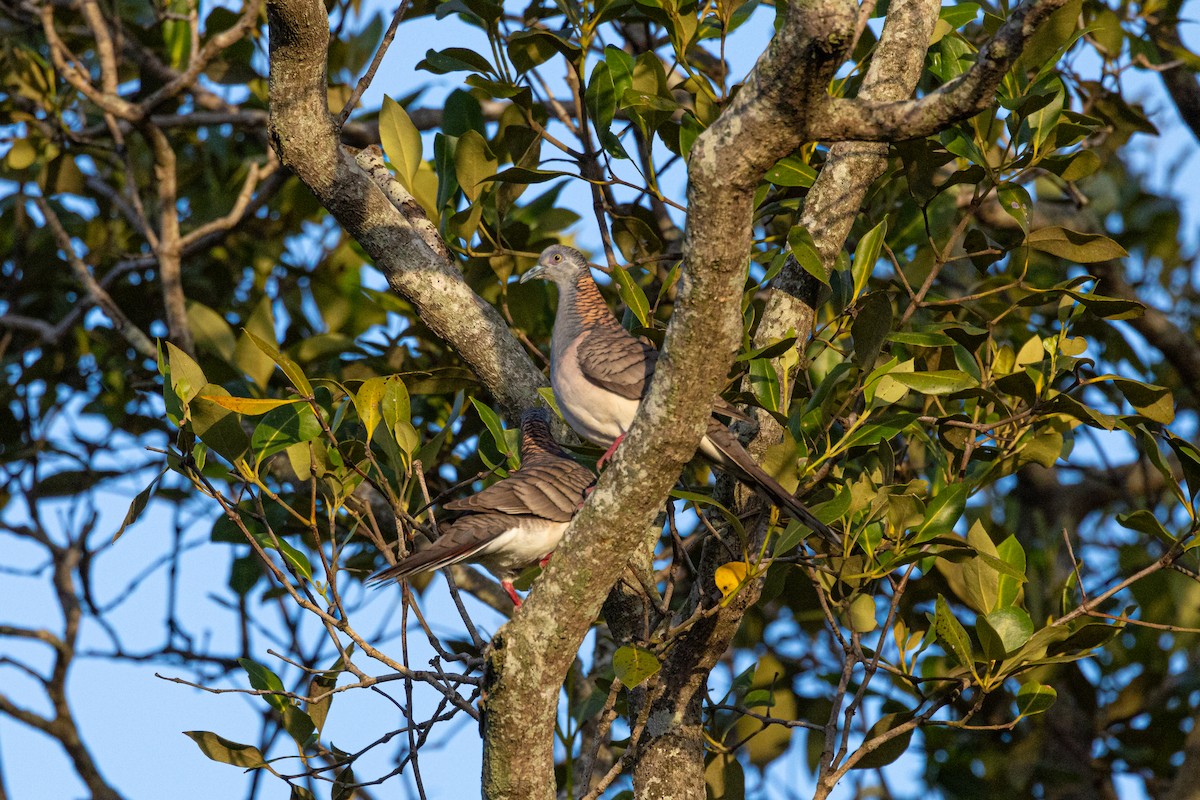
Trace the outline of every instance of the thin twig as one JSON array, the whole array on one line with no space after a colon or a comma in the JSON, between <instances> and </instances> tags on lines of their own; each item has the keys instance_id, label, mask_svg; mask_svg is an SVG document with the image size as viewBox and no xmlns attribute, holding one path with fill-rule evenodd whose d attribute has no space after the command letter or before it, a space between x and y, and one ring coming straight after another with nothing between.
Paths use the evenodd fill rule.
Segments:
<instances>
[{"instance_id":1,"label":"thin twig","mask_svg":"<svg viewBox=\"0 0 1200 800\"><path fill-rule=\"evenodd\" d=\"M393 17L367 70L359 80L337 119L337 124L339 128L344 124L373 79L389 46L393 40L399 24L410 6L411 0L402 0Z\"/></svg>"}]
</instances>

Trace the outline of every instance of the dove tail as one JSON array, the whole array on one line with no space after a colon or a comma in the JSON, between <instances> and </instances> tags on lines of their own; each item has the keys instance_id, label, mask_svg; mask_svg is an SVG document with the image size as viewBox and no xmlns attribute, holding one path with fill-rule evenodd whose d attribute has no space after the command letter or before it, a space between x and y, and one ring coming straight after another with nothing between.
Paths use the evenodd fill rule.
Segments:
<instances>
[{"instance_id":1,"label":"dove tail","mask_svg":"<svg viewBox=\"0 0 1200 800\"><path fill-rule=\"evenodd\" d=\"M724 458L723 466L740 480L767 495L778 505L783 507L795 519L812 529L837 548L841 549L841 537L817 518L807 507L760 467L740 443L730 433L726 436L710 434L707 440Z\"/></svg>"},{"instance_id":2,"label":"dove tail","mask_svg":"<svg viewBox=\"0 0 1200 800\"><path fill-rule=\"evenodd\" d=\"M474 547L454 547L440 546L436 543L421 551L407 557L396 564L373 574L367 580L367 584L380 585L425 572L432 572L468 559L485 546L486 542Z\"/></svg>"}]
</instances>

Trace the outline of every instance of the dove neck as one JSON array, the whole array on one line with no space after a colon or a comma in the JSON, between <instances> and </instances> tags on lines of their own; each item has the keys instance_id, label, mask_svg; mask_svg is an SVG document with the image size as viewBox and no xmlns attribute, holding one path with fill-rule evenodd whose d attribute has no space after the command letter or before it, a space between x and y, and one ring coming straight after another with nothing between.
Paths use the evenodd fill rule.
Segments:
<instances>
[{"instance_id":1,"label":"dove neck","mask_svg":"<svg viewBox=\"0 0 1200 800\"><path fill-rule=\"evenodd\" d=\"M573 279L564 281L559 284L560 294L555 325L555 334L561 334L564 342L572 341L580 331L601 328L621 328L606 303L589 271L585 268L575 275Z\"/></svg>"},{"instance_id":2,"label":"dove neck","mask_svg":"<svg viewBox=\"0 0 1200 800\"><path fill-rule=\"evenodd\" d=\"M522 425L521 434L520 450L523 463L533 458L541 456L561 456L565 455L553 438L548 425L543 420L536 420Z\"/></svg>"}]
</instances>

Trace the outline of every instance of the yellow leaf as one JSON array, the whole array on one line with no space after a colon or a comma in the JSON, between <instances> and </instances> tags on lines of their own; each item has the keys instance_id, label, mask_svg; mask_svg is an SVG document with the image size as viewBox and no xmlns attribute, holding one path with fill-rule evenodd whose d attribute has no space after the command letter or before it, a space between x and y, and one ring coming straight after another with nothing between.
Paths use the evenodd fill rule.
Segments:
<instances>
[{"instance_id":1,"label":"yellow leaf","mask_svg":"<svg viewBox=\"0 0 1200 800\"><path fill-rule=\"evenodd\" d=\"M726 599L737 590L745 581L750 571L751 565L745 562L730 562L717 569L714 578L717 587Z\"/></svg>"},{"instance_id":2,"label":"yellow leaf","mask_svg":"<svg viewBox=\"0 0 1200 800\"><path fill-rule=\"evenodd\" d=\"M203 395L200 399L207 400L231 411L245 415L252 416L260 415L285 405L306 401L299 399L265 399L243 398L215 395Z\"/></svg>"},{"instance_id":3,"label":"yellow leaf","mask_svg":"<svg viewBox=\"0 0 1200 800\"><path fill-rule=\"evenodd\" d=\"M422 139L419 132L402 106L386 95L379 115L380 131L383 148L389 160L395 167L401 183L415 195L413 180L423 159Z\"/></svg>"}]
</instances>

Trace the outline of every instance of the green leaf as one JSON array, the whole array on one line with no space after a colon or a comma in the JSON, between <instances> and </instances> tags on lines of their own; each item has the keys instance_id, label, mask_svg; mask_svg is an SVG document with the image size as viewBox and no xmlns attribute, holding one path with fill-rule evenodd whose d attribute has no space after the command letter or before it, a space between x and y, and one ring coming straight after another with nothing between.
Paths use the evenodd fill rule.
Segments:
<instances>
[{"instance_id":1,"label":"green leaf","mask_svg":"<svg viewBox=\"0 0 1200 800\"><path fill-rule=\"evenodd\" d=\"M340 675L345 669L345 658L352 656L354 647L352 643L346 647L345 656L340 656L330 668L316 675L309 683L308 697L316 697L329 693L335 686ZM322 729L328 714L334 695L330 693L325 697L309 704L307 710L309 716L313 721L318 732Z\"/></svg>"},{"instance_id":2,"label":"green leaf","mask_svg":"<svg viewBox=\"0 0 1200 800\"><path fill-rule=\"evenodd\" d=\"M856 770L865 769L878 769L894 762L906 752L916 729L915 726L902 733L887 740L855 762L851 768ZM908 713L883 715L869 730L862 744L869 745L875 739L912 720L912 714Z\"/></svg>"},{"instance_id":3,"label":"green leaf","mask_svg":"<svg viewBox=\"0 0 1200 800\"><path fill-rule=\"evenodd\" d=\"M281 537L277 536L273 539L270 533L258 531L251 531L255 539L264 549L273 549L278 551L289 565L301 576L310 582L313 574L311 563L305 554L294 547Z\"/></svg>"},{"instance_id":4,"label":"green leaf","mask_svg":"<svg viewBox=\"0 0 1200 800\"><path fill-rule=\"evenodd\" d=\"M288 733L298 746L302 747L309 741L316 729L315 723L308 714L297 706L289 703L281 711L284 730Z\"/></svg>"},{"instance_id":5,"label":"green leaf","mask_svg":"<svg viewBox=\"0 0 1200 800\"><path fill-rule=\"evenodd\" d=\"M281 368L291 383L303 397L311 397L313 393L312 386L303 372L297 364L278 350L274 344L263 339L248 329L244 332L260 350L277 365Z\"/></svg>"},{"instance_id":6,"label":"green leaf","mask_svg":"<svg viewBox=\"0 0 1200 800\"><path fill-rule=\"evenodd\" d=\"M1114 241L1102 235L1077 232L1060 227L1052 226L1029 232L1025 240L1026 246L1078 263L1092 263L1128 257L1127 251Z\"/></svg>"},{"instance_id":7,"label":"green leaf","mask_svg":"<svg viewBox=\"0 0 1200 800\"><path fill-rule=\"evenodd\" d=\"M331 793L331 800L351 800L356 792L356 783L352 768L348 766L335 777Z\"/></svg>"},{"instance_id":8,"label":"green leaf","mask_svg":"<svg viewBox=\"0 0 1200 800\"><path fill-rule=\"evenodd\" d=\"M546 30L526 30L516 32L510 35L508 41L508 54L513 65L520 73L524 73L547 61L557 53L565 56L573 64L581 53L580 48L573 43L561 38Z\"/></svg>"},{"instance_id":9,"label":"green leaf","mask_svg":"<svg viewBox=\"0 0 1200 800\"><path fill-rule=\"evenodd\" d=\"M266 414L256 427L251 439L251 447L254 451L256 463L261 464L263 460L297 443L311 441L321 436L323 430L311 406L295 404L280 408Z\"/></svg>"},{"instance_id":10,"label":"green leaf","mask_svg":"<svg viewBox=\"0 0 1200 800\"><path fill-rule=\"evenodd\" d=\"M969 637L965 629L952 613L944 597L939 593L935 605L934 626L938 640L942 642L949 655L961 666L971 669L973 665L972 651Z\"/></svg>"},{"instance_id":11,"label":"green leaf","mask_svg":"<svg viewBox=\"0 0 1200 800\"><path fill-rule=\"evenodd\" d=\"M808 188L812 186L816 178L816 171L797 156L787 156L781 160L765 174L765 179L776 186Z\"/></svg>"},{"instance_id":12,"label":"green leaf","mask_svg":"<svg viewBox=\"0 0 1200 800\"><path fill-rule=\"evenodd\" d=\"M798 225L792 229L788 236L788 243L792 255L803 269L823 284L829 285L829 277L811 234L802 226Z\"/></svg>"},{"instance_id":13,"label":"green leaf","mask_svg":"<svg viewBox=\"0 0 1200 800\"><path fill-rule=\"evenodd\" d=\"M890 300L885 292L874 292L863 298L851 328L854 346L854 360L864 370L872 369L891 328L893 317L893 312Z\"/></svg>"},{"instance_id":14,"label":"green leaf","mask_svg":"<svg viewBox=\"0 0 1200 800\"><path fill-rule=\"evenodd\" d=\"M391 429L401 422L411 422L411 400L406 386L399 376L393 375L386 380L381 402L381 411L384 423Z\"/></svg>"},{"instance_id":15,"label":"green leaf","mask_svg":"<svg viewBox=\"0 0 1200 800\"><path fill-rule=\"evenodd\" d=\"M756 398L762 406L768 410L776 412L780 411L780 381L774 365L770 359L758 358L750 361L749 377L752 390Z\"/></svg>"},{"instance_id":16,"label":"green leaf","mask_svg":"<svg viewBox=\"0 0 1200 800\"><path fill-rule=\"evenodd\" d=\"M1053 687L1032 681L1021 686L1018 692L1016 700L1018 712L1021 716L1028 716L1044 712L1052 706L1058 695Z\"/></svg>"},{"instance_id":17,"label":"green leaf","mask_svg":"<svg viewBox=\"0 0 1200 800\"><path fill-rule=\"evenodd\" d=\"M170 342L165 342L168 353L168 361L171 379L171 385L182 402L186 405L199 394L201 390L208 382L200 366L188 355Z\"/></svg>"},{"instance_id":18,"label":"green leaf","mask_svg":"<svg viewBox=\"0 0 1200 800\"><path fill-rule=\"evenodd\" d=\"M1144 509L1139 509L1133 512L1117 514L1117 520L1123 527L1149 535L1169 545L1174 544L1176 540L1167 530L1154 513Z\"/></svg>"},{"instance_id":19,"label":"green leaf","mask_svg":"<svg viewBox=\"0 0 1200 800\"><path fill-rule=\"evenodd\" d=\"M365 433L366 439L370 440L381 419L380 407L387 387L388 379L376 376L363 382L354 396L354 404Z\"/></svg>"},{"instance_id":20,"label":"green leaf","mask_svg":"<svg viewBox=\"0 0 1200 800\"><path fill-rule=\"evenodd\" d=\"M870 595L859 595L852 601L849 611L850 628L854 631L861 634L873 632L878 625L875 600Z\"/></svg>"},{"instance_id":21,"label":"green leaf","mask_svg":"<svg viewBox=\"0 0 1200 800\"><path fill-rule=\"evenodd\" d=\"M238 339L235 350L234 361L237 367L260 389L265 389L275 368L275 364L254 342L247 334L243 333ZM245 318L243 328L261 339L274 341L275 333L275 326L270 298L265 296L258 302L249 316Z\"/></svg>"},{"instance_id":22,"label":"green leaf","mask_svg":"<svg viewBox=\"0 0 1200 800\"><path fill-rule=\"evenodd\" d=\"M1060 177L1067 181L1077 181L1098 171L1102 165L1101 157L1091 150L1082 150L1075 154L1063 170L1059 173Z\"/></svg>"},{"instance_id":23,"label":"green leaf","mask_svg":"<svg viewBox=\"0 0 1200 800\"><path fill-rule=\"evenodd\" d=\"M1001 570L999 583L998 604L1000 608L1006 608L1014 605L1020 593L1021 585L1025 582L1026 558L1023 548L1015 536L1010 535L996 547L999 559L1021 577L1014 577L1010 572Z\"/></svg>"},{"instance_id":24,"label":"green leaf","mask_svg":"<svg viewBox=\"0 0 1200 800\"><path fill-rule=\"evenodd\" d=\"M1039 153L1043 144L1055 133L1055 129L1061 117L1064 103L1064 90L1059 81L1054 81L1058 86L1058 90L1051 95L1048 101L1036 110L1029 114L1026 120L1032 133L1032 141L1034 153Z\"/></svg>"},{"instance_id":25,"label":"green leaf","mask_svg":"<svg viewBox=\"0 0 1200 800\"><path fill-rule=\"evenodd\" d=\"M997 190L998 200L1003 210L1017 221L1022 230L1029 234L1029 219L1032 202L1028 193L1020 184L1010 183L1004 183Z\"/></svg>"},{"instance_id":26,"label":"green leaf","mask_svg":"<svg viewBox=\"0 0 1200 800\"><path fill-rule=\"evenodd\" d=\"M601 60L597 62L592 71L585 94L585 102L596 130L602 133L609 131L616 112L617 100L617 95L610 69L606 61Z\"/></svg>"},{"instance_id":27,"label":"green leaf","mask_svg":"<svg viewBox=\"0 0 1200 800\"><path fill-rule=\"evenodd\" d=\"M184 734L193 740L207 757L213 760L249 769L261 768L266 765L265 758L259 749L251 745L242 744L228 740L214 733L205 731L185 731Z\"/></svg>"},{"instance_id":28,"label":"green leaf","mask_svg":"<svg viewBox=\"0 0 1200 800\"><path fill-rule=\"evenodd\" d=\"M953 29L960 28L976 20L980 9L979 4L968 2L942 7L940 11L940 19L945 21Z\"/></svg>"},{"instance_id":29,"label":"green leaf","mask_svg":"<svg viewBox=\"0 0 1200 800\"><path fill-rule=\"evenodd\" d=\"M612 665L616 676L627 687L632 688L637 686L656 673L661 669L661 663L653 653L645 649L630 645L626 645L619 648L612 656Z\"/></svg>"},{"instance_id":30,"label":"green leaf","mask_svg":"<svg viewBox=\"0 0 1200 800\"><path fill-rule=\"evenodd\" d=\"M697 506L697 510L704 506L713 507L720 512L739 538L744 539L746 535L745 529L737 515L710 495L682 490L674 489L669 493L670 497L692 502Z\"/></svg>"},{"instance_id":31,"label":"green leaf","mask_svg":"<svg viewBox=\"0 0 1200 800\"><path fill-rule=\"evenodd\" d=\"M887 222L885 218L860 239L856 248L851 268L853 279L853 288L852 299L857 299L863 292L878 260L887 232Z\"/></svg>"},{"instance_id":32,"label":"green leaf","mask_svg":"<svg viewBox=\"0 0 1200 800\"><path fill-rule=\"evenodd\" d=\"M565 177L579 179L579 176L563 171L536 169L524 167L511 167L483 180L490 181L526 185L541 183Z\"/></svg>"},{"instance_id":33,"label":"green leaf","mask_svg":"<svg viewBox=\"0 0 1200 800\"><path fill-rule=\"evenodd\" d=\"M260 691L279 692L286 692L282 682L276 674L268 668L248 658L239 658L238 662L248 674L250 683L253 688ZM277 695L263 695L264 699L275 708L281 710L290 703L289 698Z\"/></svg>"},{"instance_id":34,"label":"green leaf","mask_svg":"<svg viewBox=\"0 0 1200 800\"><path fill-rule=\"evenodd\" d=\"M455 169L459 184L467 198L473 203L479 199L482 184L497 174L498 160L492 154L483 136L478 131L470 130L460 136L455 151Z\"/></svg>"},{"instance_id":35,"label":"green leaf","mask_svg":"<svg viewBox=\"0 0 1200 800\"><path fill-rule=\"evenodd\" d=\"M967 541L977 555L962 564L962 575L966 595L965 600L978 614L985 614L997 608L999 595L999 571L992 565L997 563L1004 564L999 558L994 544L980 522L976 521L970 528L967 535Z\"/></svg>"},{"instance_id":36,"label":"green leaf","mask_svg":"<svg viewBox=\"0 0 1200 800\"><path fill-rule=\"evenodd\" d=\"M627 270L618 267L612 271L612 276L617 285L619 294L626 307L634 314L642 328L650 328L649 303L643 290L637 284Z\"/></svg>"},{"instance_id":37,"label":"green leaf","mask_svg":"<svg viewBox=\"0 0 1200 800\"><path fill-rule=\"evenodd\" d=\"M734 754L718 755L712 758L705 768L704 778L707 795L715 800L745 800L745 780L744 769ZM628 793L628 800L633 800L633 792ZM619 795L612 800L626 800Z\"/></svg>"},{"instance_id":38,"label":"green leaf","mask_svg":"<svg viewBox=\"0 0 1200 800\"><path fill-rule=\"evenodd\" d=\"M978 386L979 382L972 376L960 370L936 370L924 372L892 372L888 376L903 386L929 396L937 396L949 394Z\"/></svg>"},{"instance_id":39,"label":"green leaf","mask_svg":"<svg viewBox=\"0 0 1200 800\"><path fill-rule=\"evenodd\" d=\"M113 544L122 536L126 529L135 523L144 511L159 481L166 472L165 467L147 486L136 495L129 507L121 525L114 535L112 540Z\"/></svg>"},{"instance_id":40,"label":"green leaf","mask_svg":"<svg viewBox=\"0 0 1200 800\"><path fill-rule=\"evenodd\" d=\"M913 543L925 541L934 537L950 533L964 512L970 487L963 483L954 483L943 488L932 497L927 504L924 523L914 532Z\"/></svg>"},{"instance_id":41,"label":"green leaf","mask_svg":"<svg viewBox=\"0 0 1200 800\"><path fill-rule=\"evenodd\" d=\"M236 337L232 328L220 313L198 302L189 300L187 304L187 320L194 337L197 347L219 357L227 363L231 364L235 363Z\"/></svg>"},{"instance_id":42,"label":"green leaf","mask_svg":"<svg viewBox=\"0 0 1200 800\"><path fill-rule=\"evenodd\" d=\"M497 452L505 456L510 469L515 469L520 465L515 452L510 448L504 428L498 415L491 408L480 402L476 398L472 398L472 403L485 426L489 432Z\"/></svg>"},{"instance_id":43,"label":"green leaf","mask_svg":"<svg viewBox=\"0 0 1200 800\"><path fill-rule=\"evenodd\" d=\"M389 160L396 169L398 179L403 186L415 195L414 186L418 169L423 160L422 142L420 133L403 107L391 98L385 95L379 115L379 127L382 146Z\"/></svg>"},{"instance_id":44,"label":"green leaf","mask_svg":"<svg viewBox=\"0 0 1200 800\"><path fill-rule=\"evenodd\" d=\"M1106 375L1097 380L1110 380L1122 393L1133 408L1141 415L1155 422L1170 424L1175 419L1175 409L1173 397L1168 388L1111 375Z\"/></svg>"},{"instance_id":45,"label":"green leaf","mask_svg":"<svg viewBox=\"0 0 1200 800\"><path fill-rule=\"evenodd\" d=\"M458 71L473 71L493 75L497 74L494 68L486 58L472 50L460 47L452 47L439 51L427 50L425 58L416 65L416 69L422 69L435 74L445 74Z\"/></svg>"},{"instance_id":46,"label":"green leaf","mask_svg":"<svg viewBox=\"0 0 1200 800\"><path fill-rule=\"evenodd\" d=\"M1032 621L1024 610L1010 607L998 609L986 615L977 617L976 629L986 659L1000 662L1008 654L1024 646L1033 634L1034 628Z\"/></svg>"}]
</instances>

